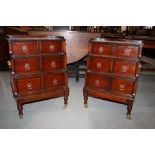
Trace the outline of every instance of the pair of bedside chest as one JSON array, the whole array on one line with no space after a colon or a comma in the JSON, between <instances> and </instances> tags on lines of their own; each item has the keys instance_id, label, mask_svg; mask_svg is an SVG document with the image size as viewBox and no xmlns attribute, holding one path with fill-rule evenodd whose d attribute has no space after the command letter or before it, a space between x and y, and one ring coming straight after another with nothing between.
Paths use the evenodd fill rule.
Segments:
<instances>
[{"instance_id":1,"label":"pair of bedside chest","mask_svg":"<svg viewBox=\"0 0 155 155\"><path fill-rule=\"evenodd\" d=\"M60 97L64 96L64 102L66 106L69 94L68 81L68 76L66 67L67 61L66 55L65 40L63 37L57 36L9 36L8 40L11 58L12 70L12 87L14 96L17 102L17 107L21 118L23 115L23 104L44 99L48 99L56 97ZM85 85L83 90L84 100L84 104L86 108L87 105L88 96L96 97L109 100L123 103L127 105L127 118L131 119L131 111L134 100L136 94L137 80L140 68L139 58L141 57L141 52L143 44L142 41L118 40L100 38L90 39L87 60L87 71L85 81Z\"/></svg>"}]
</instances>

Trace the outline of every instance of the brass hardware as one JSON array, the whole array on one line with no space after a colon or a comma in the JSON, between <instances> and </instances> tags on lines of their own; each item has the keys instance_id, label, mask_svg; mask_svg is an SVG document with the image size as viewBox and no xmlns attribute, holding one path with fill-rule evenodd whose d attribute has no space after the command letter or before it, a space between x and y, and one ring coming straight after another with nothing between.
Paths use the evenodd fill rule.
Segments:
<instances>
[{"instance_id":1,"label":"brass hardware","mask_svg":"<svg viewBox=\"0 0 155 155\"><path fill-rule=\"evenodd\" d=\"M84 104L84 108L88 108L88 104Z\"/></svg>"},{"instance_id":2,"label":"brass hardware","mask_svg":"<svg viewBox=\"0 0 155 155\"><path fill-rule=\"evenodd\" d=\"M29 63L25 63L24 67L26 71L30 70L30 67Z\"/></svg>"},{"instance_id":3,"label":"brass hardware","mask_svg":"<svg viewBox=\"0 0 155 155\"><path fill-rule=\"evenodd\" d=\"M57 85L57 80L55 78L52 83L53 85Z\"/></svg>"},{"instance_id":4,"label":"brass hardware","mask_svg":"<svg viewBox=\"0 0 155 155\"><path fill-rule=\"evenodd\" d=\"M16 95L17 95L17 92L13 93Z\"/></svg>"},{"instance_id":5,"label":"brass hardware","mask_svg":"<svg viewBox=\"0 0 155 155\"><path fill-rule=\"evenodd\" d=\"M119 86L119 90L123 91L126 85L124 84L120 84Z\"/></svg>"},{"instance_id":6,"label":"brass hardware","mask_svg":"<svg viewBox=\"0 0 155 155\"><path fill-rule=\"evenodd\" d=\"M131 55L131 52L132 50L128 48L127 47L124 51L124 55L129 56Z\"/></svg>"},{"instance_id":7,"label":"brass hardware","mask_svg":"<svg viewBox=\"0 0 155 155\"><path fill-rule=\"evenodd\" d=\"M141 63L140 65L139 63L139 69L143 68L142 67Z\"/></svg>"},{"instance_id":8,"label":"brass hardware","mask_svg":"<svg viewBox=\"0 0 155 155\"><path fill-rule=\"evenodd\" d=\"M99 47L99 53L101 53L101 55L104 51L103 47Z\"/></svg>"},{"instance_id":9,"label":"brass hardware","mask_svg":"<svg viewBox=\"0 0 155 155\"><path fill-rule=\"evenodd\" d=\"M23 119L23 115L21 113L19 116L20 119Z\"/></svg>"},{"instance_id":10,"label":"brass hardware","mask_svg":"<svg viewBox=\"0 0 155 155\"><path fill-rule=\"evenodd\" d=\"M55 61L52 61L51 63L51 67L55 68L56 66L56 65Z\"/></svg>"},{"instance_id":11,"label":"brass hardware","mask_svg":"<svg viewBox=\"0 0 155 155\"><path fill-rule=\"evenodd\" d=\"M141 58L141 55L139 55L139 58Z\"/></svg>"},{"instance_id":12,"label":"brass hardware","mask_svg":"<svg viewBox=\"0 0 155 155\"><path fill-rule=\"evenodd\" d=\"M99 80L95 80L95 86L98 86L100 82Z\"/></svg>"},{"instance_id":13,"label":"brass hardware","mask_svg":"<svg viewBox=\"0 0 155 155\"><path fill-rule=\"evenodd\" d=\"M32 88L32 84L31 83L27 83L27 89L31 90Z\"/></svg>"},{"instance_id":14,"label":"brass hardware","mask_svg":"<svg viewBox=\"0 0 155 155\"><path fill-rule=\"evenodd\" d=\"M132 120L131 114L127 114L127 118L128 120Z\"/></svg>"},{"instance_id":15,"label":"brass hardware","mask_svg":"<svg viewBox=\"0 0 155 155\"><path fill-rule=\"evenodd\" d=\"M23 52L26 53L28 52L28 46L24 45L23 47L22 45Z\"/></svg>"},{"instance_id":16,"label":"brass hardware","mask_svg":"<svg viewBox=\"0 0 155 155\"><path fill-rule=\"evenodd\" d=\"M52 43L49 47L49 48L52 53L55 49L55 47Z\"/></svg>"},{"instance_id":17,"label":"brass hardware","mask_svg":"<svg viewBox=\"0 0 155 155\"><path fill-rule=\"evenodd\" d=\"M16 72L12 72L12 75L16 74L14 73Z\"/></svg>"},{"instance_id":18,"label":"brass hardware","mask_svg":"<svg viewBox=\"0 0 155 155\"><path fill-rule=\"evenodd\" d=\"M136 74L136 78L137 77L140 75Z\"/></svg>"},{"instance_id":19,"label":"brass hardware","mask_svg":"<svg viewBox=\"0 0 155 155\"><path fill-rule=\"evenodd\" d=\"M127 72L127 71L129 67L130 66L123 65L122 68L122 72Z\"/></svg>"},{"instance_id":20,"label":"brass hardware","mask_svg":"<svg viewBox=\"0 0 155 155\"><path fill-rule=\"evenodd\" d=\"M134 92L133 95L134 96L135 96Z\"/></svg>"},{"instance_id":21,"label":"brass hardware","mask_svg":"<svg viewBox=\"0 0 155 155\"><path fill-rule=\"evenodd\" d=\"M97 64L97 68L100 69L102 65L100 62L98 63Z\"/></svg>"},{"instance_id":22,"label":"brass hardware","mask_svg":"<svg viewBox=\"0 0 155 155\"><path fill-rule=\"evenodd\" d=\"M11 61L7 61L7 63L10 69L11 69L12 66Z\"/></svg>"},{"instance_id":23,"label":"brass hardware","mask_svg":"<svg viewBox=\"0 0 155 155\"><path fill-rule=\"evenodd\" d=\"M9 51L10 54L12 54L12 51Z\"/></svg>"}]
</instances>

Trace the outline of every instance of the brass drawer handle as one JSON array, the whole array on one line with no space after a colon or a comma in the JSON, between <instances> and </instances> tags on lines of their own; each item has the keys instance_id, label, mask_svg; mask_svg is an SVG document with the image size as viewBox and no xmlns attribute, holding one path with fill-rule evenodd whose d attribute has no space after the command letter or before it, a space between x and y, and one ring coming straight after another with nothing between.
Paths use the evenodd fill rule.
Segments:
<instances>
[{"instance_id":1,"label":"brass drawer handle","mask_svg":"<svg viewBox=\"0 0 155 155\"><path fill-rule=\"evenodd\" d=\"M52 53L55 49L55 47L52 43L49 47L49 49Z\"/></svg>"},{"instance_id":2,"label":"brass drawer handle","mask_svg":"<svg viewBox=\"0 0 155 155\"><path fill-rule=\"evenodd\" d=\"M26 71L30 70L31 69L29 63L25 63L24 67Z\"/></svg>"},{"instance_id":3,"label":"brass drawer handle","mask_svg":"<svg viewBox=\"0 0 155 155\"><path fill-rule=\"evenodd\" d=\"M99 53L103 54L104 50L103 47L99 47Z\"/></svg>"},{"instance_id":4,"label":"brass drawer handle","mask_svg":"<svg viewBox=\"0 0 155 155\"><path fill-rule=\"evenodd\" d=\"M98 86L100 82L99 80L95 80L95 86Z\"/></svg>"},{"instance_id":5,"label":"brass drawer handle","mask_svg":"<svg viewBox=\"0 0 155 155\"><path fill-rule=\"evenodd\" d=\"M129 67L130 66L123 65L121 69L122 69L122 72L127 72L127 71Z\"/></svg>"},{"instance_id":6,"label":"brass drawer handle","mask_svg":"<svg viewBox=\"0 0 155 155\"><path fill-rule=\"evenodd\" d=\"M26 45L22 46L22 49L24 53L27 53L28 51L28 47L29 46Z\"/></svg>"},{"instance_id":7,"label":"brass drawer handle","mask_svg":"<svg viewBox=\"0 0 155 155\"><path fill-rule=\"evenodd\" d=\"M52 85L57 85L57 79L54 79L52 83Z\"/></svg>"},{"instance_id":8,"label":"brass drawer handle","mask_svg":"<svg viewBox=\"0 0 155 155\"><path fill-rule=\"evenodd\" d=\"M124 90L126 85L124 84L120 84L119 86L119 90L123 91Z\"/></svg>"},{"instance_id":9,"label":"brass drawer handle","mask_svg":"<svg viewBox=\"0 0 155 155\"><path fill-rule=\"evenodd\" d=\"M103 66L102 65L99 61L96 66L97 66L97 69L99 69Z\"/></svg>"},{"instance_id":10,"label":"brass drawer handle","mask_svg":"<svg viewBox=\"0 0 155 155\"><path fill-rule=\"evenodd\" d=\"M131 51L133 51L129 48L126 48L124 51L124 55L129 56L131 55Z\"/></svg>"},{"instance_id":11,"label":"brass drawer handle","mask_svg":"<svg viewBox=\"0 0 155 155\"><path fill-rule=\"evenodd\" d=\"M51 62L51 67L54 68L56 67L56 62L54 61Z\"/></svg>"},{"instance_id":12,"label":"brass drawer handle","mask_svg":"<svg viewBox=\"0 0 155 155\"><path fill-rule=\"evenodd\" d=\"M27 89L31 90L32 88L32 84L31 83L27 83Z\"/></svg>"}]
</instances>

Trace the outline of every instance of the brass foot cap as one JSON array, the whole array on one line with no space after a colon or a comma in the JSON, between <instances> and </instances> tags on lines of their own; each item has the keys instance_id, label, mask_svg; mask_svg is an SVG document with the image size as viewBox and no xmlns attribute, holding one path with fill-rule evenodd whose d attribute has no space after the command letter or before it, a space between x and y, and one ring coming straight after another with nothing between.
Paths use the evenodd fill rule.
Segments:
<instances>
[{"instance_id":1,"label":"brass foot cap","mask_svg":"<svg viewBox=\"0 0 155 155\"><path fill-rule=\"evenodd\" d=\"M21 113L19 116L20 119L23 119L23 115Z\"/></svg>"},{"instance_id":2,"label":"brass foot cap","mask_svg":"<svg viewBox=\"0 0 155 155\"><path fill-rule=\"evenodd\" d=\"M132 120L132 119L131 115L127 114L127 118L128 120Z\"/></svg>"},{"instance_id":3,"label":"brass foot cap","mask_svg":"<svg viewBox=\"0 0 155 155\"><path fill-rule=\"evenodd\" d=\"M88 108L88 104L84 104L84 107L87 108Z\"/></svg>"}]
</instances>

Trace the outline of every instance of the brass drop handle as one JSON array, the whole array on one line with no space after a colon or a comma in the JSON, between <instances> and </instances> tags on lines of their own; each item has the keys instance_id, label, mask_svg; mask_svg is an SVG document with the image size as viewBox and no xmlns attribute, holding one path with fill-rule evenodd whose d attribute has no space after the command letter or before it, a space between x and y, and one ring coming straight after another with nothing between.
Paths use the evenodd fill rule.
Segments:
<instances>
[{"instance_id":1,"label":"brass drop handle","mask_svg":"<svg viewBox=\"0 0 155 155\"><path fill-rule=\"evenodd\" d=\"M27 89L31 90L32 88L32 83L27 83Z\"/></svg>"},{"instance_id":2,"label":"brass drop handle","mask_svg":"<svg viewBox=\"0 0 155 155\"><path fill-rule=\"evenodd\" d=\"M103 66L102 65L99 61L97 64L97 69L99 69Z\"/></svg>"},{"instance_id":3,"label":"brass drop handle","mask_svg":"<svg viewBox=\"0 0 155 155\"><path fill-rule=\"evenodd\" d=\"M28 47L29 46L26 45L22 46L22 49L24 53L27 53L28 51Z\"/></svg>"},{"instance_id":4,"label":"brass drop handle","mask_svg":"<svg viewBox=\"0 0 155 155\"><path fill-rule=\"evenodd\" d=\"M54 79L52 83L53 85L57 85L57 79Z\"/></svg>"},{"instance_id":5,"label":"brass drop handle","mask_svg":"<svg viewBox=\"0 0 155 155\"><path fill-rule=\"evenodd\" d=\"M49 47L49 49L52 53L55 49L55 47L52 43Z\"/></svg>"},{"instance_id":6,"label":"brass drop handle","mask_svg":"<svg viewBox=\"0 0 155 155\"><path fill-rule=\"evenodd\" d=\"M104 50L104 48L103 47L99 47L99 53L103 54Z\"/></svg>"},{"instance_id":7,"label":"brass drop handle","mask_svg":"<svg viewBox=\"0 0 155 155\"><path fill-rule=\"evenodd\" d=\"M129 56L131 55L131 51L133 51L129 48L126 48L124 51L124 55Z\"/></svg>"},{"instance_id":8,"label":"brass drop handle","mask_svg":"<svg viewBox=\"0 0 155 155\"><path fill-rule=\"evenodd\" d=\"M121 69L122 69L122 72L127 72L127 71L129 67L130 66L123 65Z\"/></svg>"},{"instance_id":9,"label":"brass drop handle","mask_svg":"<svg viewBox=\"0 0 155 155\"><path fill-rule=\"evenodd\" d=\"M124 90L126 85L124 84L120 84L119 86L119 90L123 91Z\"/></svg>"},{"instance_id":10,"label":"brass drop handle","mask_svg":"<svg viewBox=\"0 0 155 155\"><path fill-rule=\"evenodd\" d=\"M56 62L54 61L51 62L51 67L54 68L56 67Z\"/></svg>"},{"instance_id":11,"label":"brass drop handle","mask_svg":"<svg viewBox=\"0 0 155 155\"><path fill-rule=\"evenodd\" d=\"M140 63L138 68L141 69L142 67L142 65Z\"/></svg>"},{"instance_id":12,"label":"brass drop handle","mask_svg":"<svg viewBox=\"0 0 155 155\"><path fill-rule=\"evenodd\" d=\"M100 82L99 80L95 80L95 86L98 86Z\"/></svg>"},{"instance_id":13,"label":"brass drop handle","mask_svg":"<svg viewBox=\"0 0 155 155\"><path fill-rule=\"evenodd\" d=\"M25 63L24 67L26 71L30 70L31 69L29 63Z\"/></svg>"}]
</instances>

